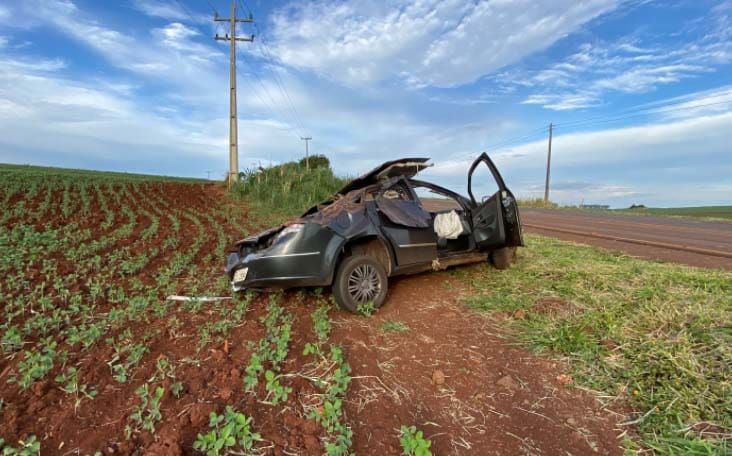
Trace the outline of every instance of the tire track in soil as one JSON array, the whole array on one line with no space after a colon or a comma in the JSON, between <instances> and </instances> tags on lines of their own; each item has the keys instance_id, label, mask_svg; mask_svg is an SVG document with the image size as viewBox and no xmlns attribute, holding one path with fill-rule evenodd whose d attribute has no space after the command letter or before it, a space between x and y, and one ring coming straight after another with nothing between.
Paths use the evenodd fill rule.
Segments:
<instances>
[{"instance_id":1,"label":"tire track in soil","mask_svg":"<svg viewBox=\"0 0 732 456\"><path fill-rule=\"evenodd\" d=\"M498 321L466 309L460 301L471 292L447 273L428 273L392 280L386 304L371 319L341 312L335 322L334 338L346 346L354 380L348 394L346 410L354 431L354 449L357 454L401 455L397 433L401 425L415 425L432 439L434 452L439 455L494 454L621 454L615 427L618 415L602 409L599 403L587 394L562 384L563 365L555 361L539 358L514 344ZM379 328L389 320L400 321L410 329L403 332L384 332ZM435 371L444 373L444 383L438 386L439 376Z\"/></svg>"}]
</instances>

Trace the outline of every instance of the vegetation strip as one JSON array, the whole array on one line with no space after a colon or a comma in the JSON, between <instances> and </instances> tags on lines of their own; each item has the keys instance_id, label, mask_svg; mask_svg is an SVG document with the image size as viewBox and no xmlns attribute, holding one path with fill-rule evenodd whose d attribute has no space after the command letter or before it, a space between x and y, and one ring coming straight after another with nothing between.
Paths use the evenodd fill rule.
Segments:
<instances>
[{"instance_id":1,"label":"vegetation strip","mask_svg":"<svg viewBox=\"0 0 732 456\"><path fill-rule=\"evenodd\" d=\"M625 424L638 427L641 445L664 454L704 454L729 452L732 424L732 372L729 368L732 351L728 328L732 327L732 276L725 272L643 261L619 254L534 235L526 235L527 248L521 250L520 259L512 269L499 273L489 269L455 270L454 274L469 282L476 294L465 302L472 308L509 315L519 331L516 336L534 348L563 356L571 369L576 383L628 404L635 410ZM637 442L628 438L625 443L628 448L640 449Z\"/></svg>"}]
</instances>

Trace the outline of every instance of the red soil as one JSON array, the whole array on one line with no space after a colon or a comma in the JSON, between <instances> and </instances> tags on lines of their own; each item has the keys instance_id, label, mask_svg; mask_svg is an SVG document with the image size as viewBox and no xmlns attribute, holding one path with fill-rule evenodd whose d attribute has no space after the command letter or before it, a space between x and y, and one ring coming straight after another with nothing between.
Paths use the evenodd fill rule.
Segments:
<instances>
[{"instance_id":1,"label":"red soil","mask_svg":"<svg viewBox=\"0 0 732 456\"><path fill-rule=\"evenodd\" d=\"M354 430L353 449L357 454L400 454L398 431L401 425L417 425L433 443L433 454L606 454L620 454L614 415L603 408L588 394L573 387L560 363L537 357L515 346L499 322L465 309L460 302L470 292L445 272L393 279L387 303L371 319L331 310L334 326L330 342L343 345L353 376L345 401L346 421ZM33 434L41 440L43 455L91 454L98 450L106 454L196 454L192 447L198 433L207 433L209 412L222 412L227 404L253 418L253 427L265 439L258 445L264 455L323 454L323 428L305 417L303 406L319 391L309 380L292 376L282 382L294 389L287 402L276 406L261 404L266 395L262 380L253 393L246 393L241 382L255 343L264 335L263 317L268 297L264 294L251 301L244 320L221 342L214 340L197 353L202 326L222 318L209 304L194 312L174 303L162 317L151 311L133 324L114 325L86 351L61 343L58 350L69 350L64 367L58 361L50 373L24 391L6 380L17 372L23 351L0 358L0 397L4 402L0 415L0 436L10 445ZM162 242L175 231L168 218L160 215L168 212L210 214L217 225L223 226L230 243L244 235L235 226L260 228L246 218L246 208L223 205L221 188L189 184L155 184L132 191L132 199L121 201L136 208L138 220L132 235L97 253L103 257L115 249L128 248L133 256L154 248L161 250L136 275L116 279L128 289L134 278L149 286L174 252L163 248ZM156 362L164 356L176 366L175 379L157 379L152 385L166 388L155 433L133 432L129 440L124 433L134 407L140 402L134 390L156 375ZM287 311L293 316L292 335L282 373L302 372L313 359L302 354L306 342L315 340L310 315L315 307L312 293L301 300L291 291L284 298ZM200 216L207 235L190 268L177 279L176 291L187 293L188 279L201 278L214 290L225 259L213 254L217 243L214 224ZM108 364L114 350L104 339L118 336L129 328L134 343L148 335L147 352L126 383L115 382ZM53 378L72 365L81 371L80 383L91 385L100 393L92 400L83 400L76 410L74 396L63 392ZM104 236L126 221L120 207L109 194L106 202L115 213L116 223L107 230L100 228L104 219L97 196L92 195L92 217L75 214L71 219L92 230L93 238ZM182 217L177 252L192 248L198 229ZM152 221L140 213L140 208L160 216L158 233L143 243L138 236ZM69 222L58 213L59 195L54 195L54 205L45 220L57 227ZM71 273L76 267L60 253L52 255L62 273ZM410 329L403 332L385 332L380 327L388 320L398 320ZM101 301L95 311L103 315L120 305ZM170 385L179 380L185 386L179 397L172 396ZM88 293L85 276L73 287L77 293ZM38 341L27 337L28 350Z\"/></svg>"}]
</instances>

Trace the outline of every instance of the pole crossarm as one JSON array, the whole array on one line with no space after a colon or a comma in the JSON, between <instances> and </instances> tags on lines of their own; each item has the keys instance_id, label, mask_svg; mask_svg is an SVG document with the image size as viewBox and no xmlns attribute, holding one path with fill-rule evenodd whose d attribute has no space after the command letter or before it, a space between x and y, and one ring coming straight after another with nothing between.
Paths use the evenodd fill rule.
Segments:
<instances>
[{"instance_id":1,"label":"pole crossarm","mask_svg":"<svg viewBox=\"0 0 732 456\"><path fill-rule=\"evenodd\" d=\"M232 38L227 34L223 36L221 36L217 34L218 35L215 35L214 39L218 41L231 41ZM255 36L251 34L249 38L234 37L236 38L233 38L237 41L248 42L253 42Z\"/></svg>"},{"instance_id":2,"label":"pole crossarm","mask_svg":"<svg viewBox=\"0 0 732 456\"><path fill-rule=\"evenodd\" d=\"M253 23L254 21L251 15L247 18L234 18L233 22L242 23ZM217 22L232 22L231 18L222 18L218 16L218 13L215 13L214 17L214 21Z\"/></svg>"}]
</instances>

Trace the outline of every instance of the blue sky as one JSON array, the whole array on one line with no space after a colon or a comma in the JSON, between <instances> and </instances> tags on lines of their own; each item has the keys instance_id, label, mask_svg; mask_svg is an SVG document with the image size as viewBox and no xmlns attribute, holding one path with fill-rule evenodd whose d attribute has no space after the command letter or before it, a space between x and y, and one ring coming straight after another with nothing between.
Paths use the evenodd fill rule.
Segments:
<instances>
[{"instance_id":1,"label":"blue sky","mask_svg":"<svg viewBox=\"0 0 732 456\"><path fill-rule=\"evenodd\" d=\"M423 177L465 193L465 173L473 157L485 149L492 155L516 195L542 196L548 123L554 123L552 198L564 203L606 203L617 207L635 203L662 206L732 203L732 0L655 1L651 0L460 1L434 0L273 2L249 0L241 9L251 8L258 25L242 25L242 33L257 33L254 44L240 43L238 55L240 166L299 159L305 152L300 136L312 134L311 152L328 154L339 174L356 175L388 159L403 156L431 156L435 164ZM11 0L0 1L0 161L203 177L224 175L228 163L228 47L214 40L213 6L222 16L229 16L229 0Z\"/></svg>"}]
</instances>

